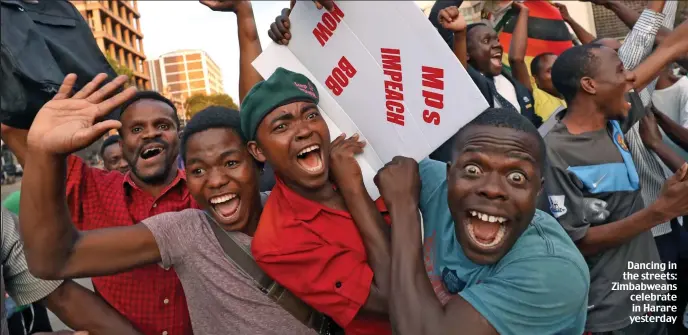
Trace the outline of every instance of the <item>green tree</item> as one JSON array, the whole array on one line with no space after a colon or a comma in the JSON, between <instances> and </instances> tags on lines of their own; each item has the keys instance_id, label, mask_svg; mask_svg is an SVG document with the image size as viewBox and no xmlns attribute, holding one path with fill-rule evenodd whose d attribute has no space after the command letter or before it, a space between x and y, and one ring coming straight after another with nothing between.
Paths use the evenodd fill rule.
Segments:
<instances>
[{"instance_id":1,"label":"green tree","mask_svg":"<svg viewBox=\"0 0 688 335\"><path fill-rule=\"evenodd\" d=\"M189 119L197 113L202 110L210 106L220 106L234 109L238 111L238 107L230 96L226 94L213 94L209 95L201 94L194 94L186 99L184 103L184 107L186 111L187 117Z\"/></svg>"},{"instance_id":2,"label":"green tree","mask_svg":"<svg viewBox=\"0 0 688 335\"><path fill-rule=\"evenodd\" d=\"M119 75L127 75L129 79L129 84L131 85L135 85L135 81L134 74L133 70L124 65L121 64L116 60L109 55L107 53L105 56L108 62L115 72Z\"/></svg>"}]
</instances>

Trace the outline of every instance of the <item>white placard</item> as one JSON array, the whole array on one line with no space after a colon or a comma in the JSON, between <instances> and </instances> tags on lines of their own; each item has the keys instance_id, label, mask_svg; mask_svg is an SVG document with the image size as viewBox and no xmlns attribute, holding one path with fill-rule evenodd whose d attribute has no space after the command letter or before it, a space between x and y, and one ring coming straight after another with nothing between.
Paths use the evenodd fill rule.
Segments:
<instances>
[{"instance_id":1,"label":"white placard","mask_svg":"<svg viewBox=\"0 0 688 335\"><path fill-rule=\"evenodd\" d=\"M419 160L423 159L489 106L458 60L415 3L408 1L337 1L334 11L318 10L309 0L296 4L290 16L292 37L288 47L272 44L253 62L254 67L266 79L279 67L304 74L315 84L320 95L319 107L326 120L333 138L343 132L349 135L357 132L367 143L364 153L357 159L362 169L366 187L373 199L379 197L379 192L372 181L376 171L395 156L402 155Z\"/></svg>"}]
</instances>

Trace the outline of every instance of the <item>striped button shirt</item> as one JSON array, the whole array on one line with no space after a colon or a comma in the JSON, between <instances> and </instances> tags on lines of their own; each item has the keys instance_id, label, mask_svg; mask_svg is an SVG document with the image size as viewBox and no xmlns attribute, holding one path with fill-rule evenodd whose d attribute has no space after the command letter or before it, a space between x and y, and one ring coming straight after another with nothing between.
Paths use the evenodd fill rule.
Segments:
<instances>
[{"instance_id":1,"label":"striped button shirt","mask_svg":"<svg viewBox=\"0 0 688 335\"><path fill-rule=\"evenodd\" d=\"M666 1L662 14L645 9L631 31L627 36L623 45L619 50L619 56L627 70L631 70L640 64L652 51L656 35L662 25L670 29L673 27L677 5L677 1ZM646 205L654 203L658 198L666 178L663 168L663 164L657 155L646 148L643 143L639 133L639 123L636 123L626 134L627 142L640 179L641 195ZM651 97L656 85L656 79L638 94L646 107L651 101ZM652 228L653 237L660 236L671 232L671 227L668 221Z\"/></svg>"},{"instance_id":2,"label":"striped button shirt","mask_svg":"<svg viewBox=\"0 0 688 335\"><path fill-rule=\"evenodd\" d=\"M16 216L3 207L1 209L1 247L0 258L2 262L0 269L0 300L2 308L2 315L0 315L0 334L5 335L9 333L7 328L4 302L5 288L8 293L18 305L28 305L44 298L61 285L62 281L47 281L36 278L30 274L24 254L23 247L17 228L18 220Z\"/></svg>"}]
</instances>

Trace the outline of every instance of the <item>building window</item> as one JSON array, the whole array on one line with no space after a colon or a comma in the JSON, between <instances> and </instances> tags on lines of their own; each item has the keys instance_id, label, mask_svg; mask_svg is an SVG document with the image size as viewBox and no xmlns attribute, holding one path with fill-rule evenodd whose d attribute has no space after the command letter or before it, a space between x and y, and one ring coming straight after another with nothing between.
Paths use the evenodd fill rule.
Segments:
<instances>
[{"instance_id":1,"label":"building window","mask_svg":"<svg viewBox=\"0 0 688 335\"><path fill-rule=\"evenodd\" d=\"M170 73L178 72L182 72L185 70L183 64L169 64L165 66L165 72Z\"/></svg>"},{"instance_id":2,"label":"building window","mask_svg":"<svg viewBox=\"0 0 688 335\"><path fill-rule=\"evenodd\" d=\"M175 82L179 82L186 81L187 79L187 77L185 73L181 72L182 73L168 74L167 75L167 82L171 83Z\"/></svg>"},{"instance_id":3,"label":"building window","mask_svg":"<svg viewBox=\"0 0 688 335\"><path fill-rule=\"evenodd\" d=\"M192 80L204 79L204 74L202 70L200 71L189 71L188 74L189 79Z\"/></svg>"},{"instance_id":4,"label":"building window","mask_svg":"<svg viewBox=\"0 0 688 335\"><path fill-rule=\"evenodd\" d=\"M186 60L189 61L200 60L201 58L200 54L187 54L186 56Z\"/></svg>"},{"instance_id":5,"label":"building window","mask_svg":"<svg viewBox=\"0 0 688 335\"><path fill-rule=\"evenodd\" d=\"M195 61L193 62L188 62L187 65L187 69L190 70L201 70L203 69L202 64L200 61Z\"/></svg>"}]
</instances>

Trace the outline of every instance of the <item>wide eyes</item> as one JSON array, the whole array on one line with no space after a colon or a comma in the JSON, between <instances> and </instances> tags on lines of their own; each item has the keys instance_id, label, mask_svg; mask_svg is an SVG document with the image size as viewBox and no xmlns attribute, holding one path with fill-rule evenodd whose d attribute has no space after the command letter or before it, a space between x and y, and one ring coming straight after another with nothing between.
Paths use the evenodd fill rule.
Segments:
<instances>
[{"instance_id":1,"label":"wide eyes","mask_svg":"<svg viewBox=\"0 0 688 335\"><path fill-rule=\"evenodd\" d=\"M507 176L508 180L516 184L520 185L525 183L526 181L526 177L523 173L519 172L512 172Z\"/></svg>"},{"instance_id":2,"label":"wide eyes","mask_svg":"<svg viewBox=\"0 0 688 335\"><path fill-rule=\"evenodd\" d=\"M474 176L480 175L482 172L482 170L476 165L470 164L466 166L465 165L464 170L467 175Z\"/></svg>"}]
</instances>

